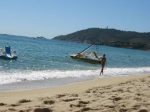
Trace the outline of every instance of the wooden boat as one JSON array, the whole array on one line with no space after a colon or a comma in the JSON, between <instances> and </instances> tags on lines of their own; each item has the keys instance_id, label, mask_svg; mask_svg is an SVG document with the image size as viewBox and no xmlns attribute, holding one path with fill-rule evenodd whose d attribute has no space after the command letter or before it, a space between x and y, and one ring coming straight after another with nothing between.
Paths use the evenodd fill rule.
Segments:
<instances>
[{"instance_id":1,"label":"wooden boat","mask_svg":"<svg viewBox=\"0 0 150 112\"><path fill-rule=\"evenodd\" d=\"M84 52L92 46L91 44L90 46L85 49L79 53L70 55L71 58L74 59L86 62L94 64L100 64L101 62L101 56L97 56L96 52L91 52L87 54L87 53Z\"/></svg>"},{"instance_id":2,"label":"wooden boat","mask_svg":"<svg viewBox=\"0 0 150 112\"><path fill-rule=\"evenodd\" d=\"M16 60L17 58L16 51L11 51L11 47L9 46L7 47L4 48L6 49L1 48L0 51L0 59L9 60Z\"/></svg>"}]
</instances>

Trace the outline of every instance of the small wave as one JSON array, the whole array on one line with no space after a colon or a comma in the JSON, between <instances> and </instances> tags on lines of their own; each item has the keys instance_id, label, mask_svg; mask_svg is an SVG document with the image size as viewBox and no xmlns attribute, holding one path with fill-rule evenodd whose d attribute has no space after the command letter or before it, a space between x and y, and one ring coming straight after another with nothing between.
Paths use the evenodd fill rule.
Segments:
<instances>
[{"instance_id":1,"label":"small wave","mask_svg":"<svg viewBox=\"0 0 150 112\"><path fill-rule=\"evenodd\" d=\"M0 84L6 84L18 82L26 81L41 80L57 78L69 78L67 77L74 78L82 78L92 76L98 76L100 71L99 69L97 70L72 70L68 71L58 70L52 70L36 71L18 71L4 72L0 72ZM141 73L150 73L150 67L140 67L138 68L106 68L104 71L104 76L114 76L125 75Z\"/></svg>"}]
</instances>

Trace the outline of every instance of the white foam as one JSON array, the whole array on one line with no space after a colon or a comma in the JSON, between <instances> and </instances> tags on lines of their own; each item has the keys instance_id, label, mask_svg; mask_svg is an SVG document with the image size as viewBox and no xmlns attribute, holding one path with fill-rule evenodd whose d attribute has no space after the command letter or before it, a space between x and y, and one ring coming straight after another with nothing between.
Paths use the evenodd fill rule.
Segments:
<instances>
[{"instance_id":1,"label":"white foam","mask_svg":"<svg viewBox=\"0 0 150 112\"><path fill-rule=\"evenodd\" d=\"M123 75L127 75L139 73L150 73L150 67L138 67L136 68L108 68L105 70L105 74L108 75L114 76Z\"/></svg>"},{"instance_id":2,"label":"white foam","mask_svg":"<svg viewBox=\"0 0 150 112\"><path fill-rule=\"evenodd\" d=\"M90 76L98 76L100 71L99 69L97 70L75 70L69 71L57 70L52 70L36 71L18 71L4 72L0 72L0 84L7 84L16 82L29 81L38 80L42 80L52 78L50 79L57 78L66 78L70 77L75 78L82 78ZM104 71L104 76L115 76L124 75L140 73L150 73L150 67L140 67L138 68L106 68Z\"/></svg>"}]
</instances>

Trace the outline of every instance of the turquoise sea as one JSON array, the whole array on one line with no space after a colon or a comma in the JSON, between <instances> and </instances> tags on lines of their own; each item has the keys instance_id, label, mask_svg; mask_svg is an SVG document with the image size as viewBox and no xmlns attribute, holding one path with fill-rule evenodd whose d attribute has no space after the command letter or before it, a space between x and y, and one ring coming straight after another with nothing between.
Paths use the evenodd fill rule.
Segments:
<instances>
[{"instance_id":1,"label":"turquoise sea","mask_svg":"<svg viewBox=\"0 0 150 112\"><path fill-rule=\"evenodd\" d=\"M18 60L4 60L0 59L0 90L11 89L24 88L26 89L34 87L34 88L43 87L55 86L59 85L66 84L82 80L93 79L91 78L99 77L100 68L99 64L95 65L84 62L71 59L69 55L79 52L89 46L89 44L85 44L69 42L59 41L57 40L39 39L32 38L11 36L5 35L0 35L0 48L4 48L4 47L9 45L14 50L16 50L18 56ZM146 51L129 49L109 47L107 46L95 45L88 50L91 51L96 51L99 55L106 54L107 62L107 66L102 77L120 76L124 76L138 74L150 73L150 51Z\"/></svg>"}]
</instances>

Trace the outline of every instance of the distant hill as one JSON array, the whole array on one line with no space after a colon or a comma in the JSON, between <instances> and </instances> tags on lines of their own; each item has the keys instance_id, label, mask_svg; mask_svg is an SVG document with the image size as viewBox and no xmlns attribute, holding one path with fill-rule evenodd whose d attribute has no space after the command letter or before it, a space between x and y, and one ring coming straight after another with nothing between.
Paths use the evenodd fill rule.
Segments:
<instances>
[{"instance_id":1,"label":"distant hill","mask_svg":"<svg viewBox=\"0 0 150 112\"><path fill-rule=\"evenodd\" d=\"M8 39L13 38L17 38L20 39L20 38L24 39L22 38L27 39L35 39L44 40L48 39L42 36L35 37L23 36L18 35L4 34L0 34L0 38L8 38Z\"/></svg>"},{"instance_id":2,"label":"distant hill","mask_svg":"<svg viewBox=\"0 0 150 112\"><path fill-rule=\"evenodd\" d=\"M150 32L146 33L142 33L131 31L123 31L114 29L110 29L94 28L91 28L87 29L75 32L67 35L63 35L52 38L54 39L66 41L78 42L85 43L94 44L109 45L107 46L122 47L127 48L142 49L146 50L150 49Z\"/></svg>"},{"instance_id":3,"label":"distant hill","mask_svg":"<svg viewBox=\"0 0 150 112\"><path fill-rule=\"evenodd\" d=\"M0 34L0 37L9 38L21 38L19 37L24 38L31 38L33 37L23 36L16 35L6 34Z\"/></svg>"},{"instance_id":4,"label":"distant hill","mask_svg":"<svg viewBox=\"0 0 150 112\"><path fill-rule=\"evenodd\" d=\"M48 39L42 36L39 36L34 39Z\"/></svg>"}]
</instances>

